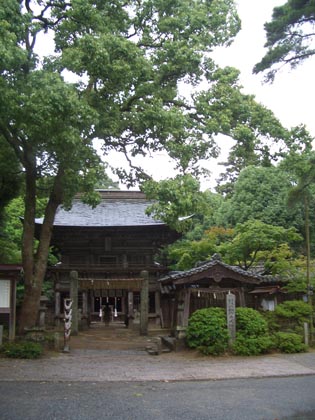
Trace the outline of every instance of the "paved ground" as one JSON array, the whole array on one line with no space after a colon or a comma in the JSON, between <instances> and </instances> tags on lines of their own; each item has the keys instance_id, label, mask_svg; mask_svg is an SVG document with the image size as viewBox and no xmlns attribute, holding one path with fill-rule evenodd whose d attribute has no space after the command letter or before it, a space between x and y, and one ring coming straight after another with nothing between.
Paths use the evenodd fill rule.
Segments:
<instances>
[{"instance_id":1,"label":"paved ground","mask_svg":"<svg viewBox=\"0 0 315 420\"><path fill-rule=\"evenodd\" d=\"M152 343L153 337L140 337L127 329L110 327L106 332L103 328L94 328L82 333L77 337L72 337L70 344L70 353L53 353L37 360L13 360L4 358L0 359L0 381L83 381L99 382L116 381L155 381L212 380L242 378L278 377L302 375L315 375L315 352L291 355L276 354L256 357L215 357L203 356L193 351L186 351L150 356L144 348Z\"/></svg>"}]
</instances>

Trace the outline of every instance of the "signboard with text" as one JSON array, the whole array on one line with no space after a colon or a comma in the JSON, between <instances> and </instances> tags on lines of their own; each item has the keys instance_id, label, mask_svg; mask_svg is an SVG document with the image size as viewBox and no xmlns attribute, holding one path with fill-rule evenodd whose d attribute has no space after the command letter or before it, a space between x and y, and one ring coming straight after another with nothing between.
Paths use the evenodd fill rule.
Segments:
<instances>
[{"instance_id":1,"label":"signboard with text","mask_svg":"<svg viewBox=\"0 0 315 420\"><path fill-rule=\"evenodd\" d=\"M8 309L9 311L10 305L10 291L11 287L10 284L10 280L6 280L0 279L0 308Z\"/></svg>"}]
</instances>

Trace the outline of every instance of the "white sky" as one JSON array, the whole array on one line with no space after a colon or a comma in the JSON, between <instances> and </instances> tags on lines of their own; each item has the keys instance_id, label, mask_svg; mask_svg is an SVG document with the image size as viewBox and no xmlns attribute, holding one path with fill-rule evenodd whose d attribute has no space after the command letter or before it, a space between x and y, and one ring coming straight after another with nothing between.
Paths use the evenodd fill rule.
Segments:
<instances>
[{"instance_id":1,"label":"white sky","mask_svg":"<svg viewBox=\"0 0 315 420\"><path fill-rule=\"evenodd\" d=\"M314 77L315 57L307 60L293 71L288 67L283 68L272 84L263 84L263 75L252 75L252 70L255 64L260 61L264 54L265 34L263 26L265 22L269 21L274 7L284 4L286 0L237 0L238 10L242 23L242 28L231 47L218 50L215 55L215 61L222 66L230 65L238 68L241 72L240 78L244 93L254 94L257 100L273 111L282 124L288 128L302 124L306 125L311 134L315 136L315 122L313 105L315 96L313 79ZM219 143L222 151L221 156L216 160L209 160L205 165L212 173L211 179L201 181L202 189L213 188L216 184L215 180L222 171L222 166L218 166L219 162L225 161L232 142L223 136ZM160 154L146 160L144 165L157 180L175 175L165 155ZM114 165L121 165L121 158L111 153L109 164Z\"/></svg>"}]
</instances>

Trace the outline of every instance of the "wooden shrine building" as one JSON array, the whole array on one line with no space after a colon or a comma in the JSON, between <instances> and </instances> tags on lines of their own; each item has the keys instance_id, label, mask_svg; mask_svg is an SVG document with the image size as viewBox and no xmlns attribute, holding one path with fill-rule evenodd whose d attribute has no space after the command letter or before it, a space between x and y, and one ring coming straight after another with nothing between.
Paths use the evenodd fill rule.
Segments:
<instances>
[{"instance_id":1,"label":"wooden shrine building","mask_svg":"<svg viewBox=\"0 0 315 420\"><path fill-rule=\"evenodd\" d=\"M226 293L233 293L236 297L236 306L246 306L258 309L266 305L265 310L275 305L281 289L277 283L260 275L223 263L218 255L190 270L182 272L168 272L167 266L156 262L156 256L162 246L174 242L180 235L173 231L164 223L146 215L146 209L151 204L141 192L133 191L101 190L101 203L93 208L81 202L80 197L75 198L70 212L59 207L56 214L51 244L59 258L59 263L47 271L54 281L55 300L53 317L56 325L60 324L64 317L64 299L69 298L73 272L77 277L78 289L79 327L85 327L96 321L103 321L104 308L109 309L112 321L123 322L145 334L149 325L174 330L186 329L189 317L194 311L205 307L220 306L225 307ZM37 234L43 220L37 219Z\"/></svg>"},{"instance_id":2,"label":"wooden shrine building","mask_svg":"<svg viewBox=\"0 0 315 420\"><path fill-rule=\"evenodd\" d=\"M94 208L82 203L79 197L74 199L70 212L59 207L55 218L51 245L59 256L60 262L48 270L54 281L55 300L54 317L57 325L63 320L63 300L69 297L71 272L75 271L78 276L78 288L79 326L89 325L92 321L100 321L104 313L100 310L109 307L113 320L120 321L136 325L140 318L141 312L147 312L143 315L153 324L164 325L160 308L160 286L157 280L167 272L167 268L155 261L156 254L163 245L170 243L178 238L178 234L170 229L166 224L146 215L146 208L151 204L141 192L133 191L101 190L101 203ZM43 220L37 219L37 230ZM146 283L148 290L143 289Z\"/></svg>"},{"instance_id":3,"label":"wooden shrine building","mask_svg":"<svg viewBox=\"0 0 315 420\"><path fill-rule=\"evenodd\" d=\"M189 318L192 313L198 309L209 307L226 307L226 295L230 293L234 294L236 298L236 306L251 307L257 309L263 309L263 302L276 302L277 297L281 292L281 288L275 279L262 276L235 266L231 266L223 262L218 254L215 254L211 260L200 264L196 267L187 271L170 273L160 279L159 281L161 289L161 309L165 323L170 328L175 332L183 330L187 327Z\"/></svg>"}]
</instances>

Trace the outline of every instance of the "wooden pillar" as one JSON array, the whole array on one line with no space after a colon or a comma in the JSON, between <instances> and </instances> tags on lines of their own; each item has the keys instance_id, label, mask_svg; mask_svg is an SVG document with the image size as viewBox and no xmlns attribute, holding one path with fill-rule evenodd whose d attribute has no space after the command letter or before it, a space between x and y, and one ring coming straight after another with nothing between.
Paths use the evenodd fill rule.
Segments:
<instances>
[{"instance_id":1,"label":"wooden pillar","mask_svg":"<svg viewBox=\"0 0 315 420\"><path fill-rule=\"evenodd\" d=\"M131 328L133 324L134 310L134 298L133 293L132 291L128 291L127 298L127 309L126 307L127 315L127 324L128 328Z\"/></svg>"},{"instance_id":2,"label":"wooden pillar","mask_svg":"<svg viewBox=\"0 0 315 420\"><path fill-rule=\"evenodd\" d=\"M184 302L184 290L182 289L177 293L176 300L176 306L175 304L176 311L176 315L175 320L176 318L176 323L175 328L184 326L183 325L183 320Z\"/></svg>"},{"instance_id":3,"label":"wooden pillar","mask_svg":"<svg viewBox=\"0 0 315 420\"><path fill-rule=\"evenodd\" d=\"M72 301L72 324L71 331L72 335L77 335L78 333L78 272L76 271L71 271L70 274L70 298Z\"/></svg>"},{"instance_id":4,"label":"wooden pillar","mask_svg":"<svg viewBox=\"0 0 315 420\"><path fill-rule=\"evenodd\" d=\"M60 326L60 322L61 304L61 294L59 290L58 291L59 285L57 282L55 289L55 324L58 328Z\"/></svg>"},{"instance_id":5,"label":"wooden pillar","mask_svg":"<svg viewBox=\"0 0 315 420\"><path fill-rule=\"evenodd\" d=\"M121 298L121 313L126 314L126 299L124 291L123 292Z\"/></svg>"},{"instance_id":6,"label":"wooden pillar","mask_svg":"<svg viewBox=\"0 0 315 420\"><path fill-rule=\"evenodd\" d=\"M87 319L88 309L88 301L87 290L83 290L82 293L82 314L83 318Z\"/></svg>"},{"instance_id":7,"label":"wooden pillar","mask_svg":"<svg viewBox=\"0 0 315 420\"><path fill-rule=\"evenodd\" d=\"M147 335L148 333L148 321L149 299L149 279L148 272L146 271L142 271L140 275L141 275L142 279L142 284L140 298L140 335Z\"/></svg>"},{"instance_id":8,"label":"wooden pillar","mask_svg":"<svg viewBox=\"0 0 315 420\"><path fill-rule=\"evenodd\" d=\"M133 301L134 303L133 296L133 292L131 291L132 292L128 292L128 314L131 318L133 315L133 308L134 310Z\"/></svg>"},{"instance_id":9,"label":"wooden pillar","mask_svg":"<svg viewBox=\"0 0 315 420\"><path fill-rule=\"evenodd\" d=\"M162 322L161 304L160 301L160 291L156 291L155 294L155 311L157 316L156 319L156 324L161 326L162 327L163 327Z\"/></svg>"},{"instance_id":10,"label":"wooden pillar","mask_svg":"<svg viewBox=\"0 0 315 420\"><path fill-rule=\"evenodd\" d=\"M15 337L16 323L16 280L15 278L10 281L10 307L9 328L9 341L14 341Z\"/></svg>"},{"instance_id":11,"label":"wooden pillar","mask_svg":"<svg viewBox=\"0 0 315 420\"><path fill-rule=\"evenodd\" d=\"M191 290L189 289L185 289L184 300L183 317L182 321L182 325L183 327L187 327L188 326L188 322L190 311L190 304Z\"/></svg>"},{"instance_id":12,"label":"wooden pillar","mask_svg":"<svg viewBox=\"0 0 315 420\"><path fill-rule=\"evenodd\" d=\"M240 306L242 307L246 307L246 303L245 296L244 288L242 286L239 291Z\"/></svg>"}]
</instances>

